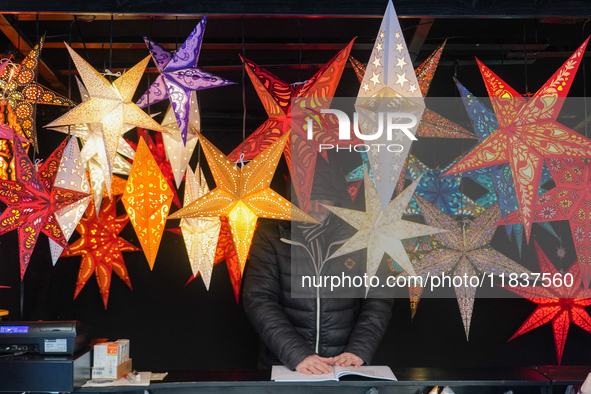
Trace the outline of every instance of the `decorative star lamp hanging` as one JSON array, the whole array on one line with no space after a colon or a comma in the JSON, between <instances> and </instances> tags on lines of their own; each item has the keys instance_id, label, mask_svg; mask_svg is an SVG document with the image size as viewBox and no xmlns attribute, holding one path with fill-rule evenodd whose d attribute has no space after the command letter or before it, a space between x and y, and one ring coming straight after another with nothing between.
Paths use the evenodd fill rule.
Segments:
<instances>
[{"instance_id":1,"label":"decorative star lamp hanging","mask_svg":"<svg viewBox=\"0 0 591 394\"><path fill-rule=\"evenodd\" d=\"M143 138L147 145L153 158L160 169L163 177L165 178L170 190L173 194L173 203L180 209L181 205L175 186L175 182L172 168L170 163L167 158L163 141L163 133L156 133L153 139L146 129L137 127L137 134L138 138ZM127 140L128 144L136 151L139 145L131 141Z\"/></svg>"},{"instance_id":2,"label":"decorative star lamp hanging","mask_svg":"<svg viewBox=\"0 0 591 394\"><path fill-rule=\"evenodd\" d=\"M290 203L269 187L282 152L291 133L286 133L243 167L239 168L204 137L198 134L205 155L217 186L215 189L171 215L169 219L222 216L227 217L231 227L234 243L242 272L245 265L258 217L316 223L316 221L301 210Z\"/></svg>"},{"instance_id":3,"label":"decorative star lamp hanging","mask_svg":"<svg viewBox=\"0 0 591 394\"><path fill-rule=\"evenodd\" d=\"M432 276L444 274L452 276L465 276L482 275L482 273L498 275L504 273L508 275L512 273L521 274L530 272L491 247L490 242L496 230L495 222L500 218L500 210L497 203L493 205L472 221L466 219L462 222L458 221L453 217L444 213L439 209L420 196L414 196L427 224L448 230L448 232L436 234L435 239L438 244L438 248L428 254L414 266L416 274L426 279L428 273ZM475 296L477 288L470 286L454 287L458 302L466 336L468 338ZM416 293L412 296L419 297L422 292Z\"/></svg>"},{"instance_id":4,"label":"decorative star lamp hanging","mask_svg":"<svg viewBox=\"0 0 591 394\"><path fill-rule=\"evenodd\" d=\"M105 143L103 139L103 132L101 123L97 123L79 124L69 126L51 127L50 129L67 134L72 134L79 138L83 144L83 148L81 154L83 160L89 168L91 185L92 187L97 215L105 190L110 198L113 181L109 165ZM131 165L124 157L133 159L135 155L135 151L127 142L124 138L120 137L118 142L117 153L113 162L112 174L128 175L131 169ZM77 82L83 102L89 101L90 96L81 81L76 77ZM122 135L136 126L124 124L122 128Z\"/></svg>"},{"instance_id":5,"label":"decorative star lamp hanging","mask_svg":"<svg viewBox=\"0 0 591 394\"><path fill-rule=\"evenodd\" d=\"M67 48L88 91L90 98L61 117L50 123L46 127L64 126L75 124L85 124L100 123L102 131L102 138L105 148L109 173L109 179L112 174L121 136L126 129L124 125L140 127L166 133L167 131L139 108L131 101L150 58L147 57L111 83L94 69L66 44Z\"/></svg>"},{"instance_id":6,"label":"decorative star lamp hanging","mask_svg":"<svg viewBox=\"0 0 591 394\"><path fill-rule=\"evenodd\" d=\"M423 97L402 32L393 4L389 0L379 31L356 101L355 107L359 115L359 129L364 134L376 134L378 127L378 116L382 113L395 111L409 113L416 117L417 124L407 129L411 134L415 134L425 107ZM382 209L386 210L399 180L401 171L409 151L412 140L400 130L396 130L391 134L395 141L388 140L389 133L384 132L376 139L372 143L388 145L394 142L399 143L403 147L401 151L393 153L383 149L372 148L368 153L373 179L377 189ZM400 123L409 123L408 118L400 120Z\"/></svg>"},{"instance_id":7,"label":"decorative star lamp hanging","mask_svg":"<svg viewBox=\"0 0 591 394\"><path fill-rule=\"evenodd\" d=\"M453 164L448 165L443 169L432 169L428 167L413 155L409 155L408 160L408 173L412 182L420 179L415 190L416 194L422 197L449 215L459 215L469 217L474 217L484 212L485 208L477 204L460 190L461 180L461 176L441 178L441 177ZM420 209L412 198L405 212L406 214L415 215L420 215Z\"/></svg>"},{"instance_id":8,"label":"decorative star lamp hanging","mask_svg":"<svg viewBox=\"0 0 591 394\"><path fill-rule=\"evenodd\" d=\"M191 102L190 93L194 91L233 84L235 83L206 72L197 67L207 16L203 18L180 48L173 54L146 37L144 39L159 71L160 75L138 101L137 105L142 108L169 98L175 115L183 142L186 143L190 120Z\"/></svg>"},{"instance_id":9,"label":"decorative star lamp hanging","mask_svg":"<svg viewBox=\"0 0 591 394\"><path fill-rule=\"evenodd\" d=\"M72 136L69 140L63 152L53 186L66 190L70 190L87 196L79 200L56 211L55 215L64 237L68 242L78 223L84 214L89 204L93 199L90 186L81 156L76 137ZM62 246L49 237L50 248L52 259L54 265L64 249Z\"/></svg>"},{"instance_id":10,"label":"decorative star lamp hanging","mask_svg":"<svg viewBox=\"0 0 591 394\"><path fill-rule=\"evenodd\" d=\"M499 128L462 158L446 175L503 164L510 163L519 206L527 240L530 238L533 212L532 208L537 198L544 158L591 157L591 140L560 124L556 120L584 53L588 39L577 50L557 72L528 101L503 81L482 63L478 61L495 113Z\"/></svg>"},{"instance_id":11,"label":"decorative star lamp hanging","mask_svg":"<svg viewBox=\"0 0 591 394\"><path fill-rule=\"evenodd\" d=\"M235 296L236 302L239 303L242 272L234 244L230 225L226 217L220 216L221 226L215 254L214 266L224 261L226 262L227 268ZM195 276L191 275L191 276L185 285L189 284L195 279L199 277L199 273ZM178 229L169 229L173 231Z\"/></svg>"},{"instance_id":12,"label":"decorative star lamp hanging","mask_svg":"<svg viewBox=\"0 0 591 394\"><path fill-rule=\"evenodd\" d=\"M591 279L591 241L589 237L591 230L591 171L591 162L585 159L571 158L563 159L554 158L546 160L557 187L540 196L532 208L531 222L541 222L563 220L569 221L581 274L586 289L589 285ZM515 211L501 220L498 224L513 224L522 222L520 211Z\"/></svg>"},{"instance_id":13,"label":"decorative star lamp hanging","mask_svg":"<svg viewBox=\"0 0 591 394\"><path fill-rule=\"evenodd\" d=\"M504 219L509 213L519 208L511 167L508 162L497 166L481 168L461 173L465 177L469 177L489 191L476 202L487 208L497 201L501 210L501 215ZM479 138L483 140L488 137L499 127L495 114L490 110L475 96L456 80L456 84L474 129ZM514 235L521 256L522 244L523 223L505 226L508 236ZM552 178L547 166L543 164L540 180L540 185L544 184ZM542 221L540 225L553 236L558 237L550 224ZM538 195L546 191L540 187Z\"/></svg>"},{"instance_id":14,"label":"decorative star lamp hanging","mask_svg":"<svg viewBox=\"0 0 591 394\"><path fill-rule=\"evenodd\" d=\"M66 140L50 155L36 173L35 167L26 154L16 134L13 139L16 181L0 180L0 200L8 205L0 217L0 235L18 228L19 238L20 272L22 280L40 232L44 233L59 245L67 249L68 245L56 216L56 212L85 198L88 194L74 190L53 186L60 166L60 162L67 140Z\"/></svg>"},{"instance_id":15,"label":"decorative star lamp hanging","mask_svg":"<svg viewBox=\"0 0 591 394\"><path fill-rule=\"evenodd\" d=\"M367 247L367 263L366 274L371 277L375 275L385 252L394 260L410 275L415 275L415 271L411 263L401 240L404 239L443 232L448 230L428 226L410 221L402 220L402 216L419 181L415 182L389 203L387 208L384 212L381 207L378 192L366 171L364 182L365 196L365 212L330 206L325 207L357 229L357 233L352 237L331 256L331 258L341 256Z\"/></svg>"},{"instance_id":16,"label":"decorative star lamp hanging","mask_svg":"<svg viewBox=\"0 0 591 394\"><path fill-rule=\"evenodd\" d=\"M63 106L74 106L75 102L40 85L35 81L38 70L39 58L44 39L43 37L39 44L33 48L18 66L6 61L0 70L0 121L6 123L16 130L18 134L25 136L36 144L34 125L34 103Z\"/></svg>"},{"instance_id":17,"label":"decorative star lamp hanging","mask_svg":"<svg viewBox=\"0 0 591 394\"><path fill-rule=\"evenodd\" d=\"M170 105L161 124L169 132L162 135L166 156L170 164L177 188L179 188L182 182L186 170L197 143L198 139L195 131L200 132L200 117L196 94L195 92L191 92L188 119L188 127L185 141L181 135L174 111L173 107Z\"/></svg>"},{"instance_id":18,"label":"decorative star lamp hanging","mask_svg":"<svg viewBox=\"0 0 591 394\"><path fill-rule=\"evenodd\" d=\"M141 136L140 138L137 151L122 200L151 269L153 268L171 203L174 195L166 179L162 173L144 140Z\"/></svg>"},{"instance_id":19,"label":"decorative star lamp hanging","mask_svg":"<svg viewBox=\"0 0 591 394\"><path fill-rule=\"evenodd\" d=\"M358 139L344 141L338 140L338 120L333 114L321 114L321 109L329 109L352 46L354 39L310 79L302 84L289 84L252 62L245 60L245 68L264 106L269 118L229 155L229 159L236 162L242 159L247 161L252 159L266 149L287 132L292 131L292 136L286 145L285 156L298 201L303 211L307 211L309 202L317 157L320 143L336 146L346 146L362 142ZM313 140L308 140L306 131L302 128L312 116L323 125L322 129L314 131ZM326 150L321 155L327 160Z\"/></svg>"},{"instance_id":20,"label":"decorative star lamp hanging","mask_svg":"<svg viewBox=\"0 0 591 394\"><path fill-rule=\"evenodd\" d=\"M203 218L185 218L181 219L181 229L191 266L192 271L194 278L199 272L208 291L210 284L221 226L221 221L219 217L205 217ZM201 176L199 182L190 167L187 170L184 200L184 206L188 206L192 202L196 200L209 192L209 189L201 168L197 164L197 170Z\"/></svg>"},{"instance_id":21,"label":"decorative star lamp hanging","mask_svg":"<svg viewBox=\"0 0 591 394\"><path fill-rule=\"evenodd\" d=\"M117 198L110 200L104 200L97 216L95 210L91 204L75 230L81 235L78 240L70 246L70 251L64 251L63 256L82 256L74 298L76 298L91 276L95 273L102 299L106 310L108 302L112 273L114 271L127 285L131 289L132 287L123 257L122 252L139 251L139 249L119 236L120 233L127 224L129 220L126 214L117 217L116 208Z\"/></svg>"},{"instance_id":22,"label":"decorative star lamp hanging","mask_svg":"<svg viewBox=\"0 0 591 394\"><path fill-rule=\"evenodd\" d=\"M538 305L535 310L509 340L510 341L521 335L545 324L551 322L553 330L558 363L560 366L570 324L573 323L591 334L591 318L585 308L591 305L591 298L589 298L589 291L581 287L582 277L580 271L580 265L575 262L568 271L559 277L566 279L571 278L572 286L563 285L558 287L552 282L547 286L543 286L538 282L537 286L510 287L506 285L504 288L533 302ZM548 274L551 279L560 274L534 239L535 248L541 275Z\"/></svg>"}]
</instances>

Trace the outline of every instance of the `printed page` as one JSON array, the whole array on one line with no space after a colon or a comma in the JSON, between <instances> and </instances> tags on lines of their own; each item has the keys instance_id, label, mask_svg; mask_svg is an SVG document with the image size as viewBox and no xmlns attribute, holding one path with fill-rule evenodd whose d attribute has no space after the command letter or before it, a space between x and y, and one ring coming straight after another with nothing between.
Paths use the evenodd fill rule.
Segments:
<instances>
[{"instance_id":1,"label":"printed page","mask_svg":"<svg viewBox=\"0 0 591 394\"><path fill-rule=\"evenodd\" d=\"M386 366L360 366L358 369L353 366L344 367L336 366L334 368L335 374L338 380L342 376L351 375L355 375L367 377L372 378L382 379L395 381L397 380L390 367Z\"/></svg>"},{"instance_id":2,"label":"printed page","mask_svg":"<svg viewBox=\"0 0 591 394\"><path fill-rule=\"evenodd\" d=\"M338 380L335 375L334 370L327 374L319 375L313 374L309 375L295 371L290 371L287 367L283 366L279 366L275 365L272 368L271 380L279 382L294 382L317 381L336 381Z\"/></svg>"}]
</instances>

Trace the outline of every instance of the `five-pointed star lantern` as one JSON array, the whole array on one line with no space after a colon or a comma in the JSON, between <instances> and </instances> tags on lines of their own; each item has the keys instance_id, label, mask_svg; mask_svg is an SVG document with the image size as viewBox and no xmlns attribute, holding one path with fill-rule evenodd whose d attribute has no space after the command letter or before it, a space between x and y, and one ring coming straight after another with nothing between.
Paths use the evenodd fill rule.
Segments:
<instances>
[{"instance_id":1,"label":"five-pointed star lantern","mask_svg":"<svg viewBox=\"0 0 591 394\"><path fill-rule=\"evenodd\" d=\"M412 265L401 240L403 239L438 233L448 230L428 226L413 222L402 220L402 216L419 181L415 182L389 203L387 208L384 212L381 207L377 190L366 171L364 182L366 212L330 206L325 207L357 229L357 233L352 237L331 256L331 258L341 256L367 247L367 266L366 271L368 276L375 276L385 252L393 259L410 275L415 275L415 271Z\"/></svg>"},{"instance_id":2,"label":"five-pointed star lantern","mask_svg":"<svg viewBox=\"0 0 591 394\"><path fill-rule=\"evenodd\" d=\"M499 128L462 158L447 174L451 174L510 162L518 201L527 241L530 237L533 213L532 209L538 196L543 162L545 158L591 157L591 140L560 124L556 120L569 90L587 45L588 38L556 73L528 101L509 86L483 64L478 61L495 113Z\"/></svg>"},{"instance_id":3,"label":"five-pointed star lantern","mask_svg":"<svg viewBox=\"0 0 591 394\"><path fill-rule=\"evenodd\" d=\"M247 60L244 60L247 72L264 106L269 118L227 157L234 161L250 160L267 148L284 134L292 130L292 135L285 148L285 156L290 172L297 198L302 209L307 212L314 175L319 144L330 144L334 146L347 146L361 141L356 139L342 141L338 139L338 125L336 116L329 114L321 114L321 109L329 109L352 46L352 42L342 50L311 78L303 84L288 84L266 70ZM314 131L313 140L308 140L305 129L308 119L314 118L323 125L322 129ZM321 155L328 161L325 149Z\"/></svg>"},{"instance_id":4,"label":"five-pointed star lantern","mask_svg":"<svg viewBox=\"0 0 591 394\"><path fill-rule=\"evenodd\" d=\"M173 199L173 193L143 138L141 136L122 200L151 269L153 268L171 203Z\"/></svg>"},{"instance_id":5,"label":"five-pointed star lantern","mask_svg":"<svg viewBox=\"0 0 591 394\"><path fill-rule=\"evenodd\" d=\"M137 134L138 138L143 138L147 145L154 159L166 181L173 195L173 203L180 208L181 204L176 190L173 172L171 164L167 159L163 139L164 133L156 133L153 139L146 129L137 127ZM127 140L128 144L136 151L139 145L132 141Z\"/></svg>"},{"instance_id":6,"label":"five-pointed star lantern","mask_svg":"<svg viewBox=\"0 0 591 394\"><path fill-rule=\"evenodd\" d=\"M144 59L121 76L111 83L93 68L66 44L67 48L88 91L90 98L67 113L44 127L51 127L78 124L101 123L102 139L105 146L109 176L113 173L114 163L122 133L127 130L125 125L145 128L166 133L167 131L131 101L144 71L150 58L149 56Z\"/></svg>"},{"instance_id":7,"label":"five-pointed star lantern","mask_svg":"<svg viewBox=\"0 0 591 394\"><path fill-rule=\"evenodd\" d=\"M36 83L36 76L38 69L39 58L44 39L42 38L39 44L35 46L18 66L5 62L0 68L0 108L0 121L8 124L21 134L32 140L36 145L34 125L34 103L64 106L75 106L74 102ZM11 114L17 119L13 122Z\"/></svg>"},{"instance_id":8,"label":"five-pointed star lantern","mask_svg":"<svg viewBox=\"0 0 591 394\"><path fill-rule=\"evenodd\" d=\"M450 231L435 235L435 239L438 244L438 248L428 254L414 266L416 273L425 280L428 274L434 276L445 274L451 276L465 276L470 277L484 273L497 275L514 273L519 274L524 273L529 274L528 270L519 265L491 247L490 242L497 228L495 223L500 217L500 209L496 203L486 210L472 222L467 219L463 222L458 221L453 217L444 213L438 208L419 196L414 196L428 225L443 228ZM468 339L471 319L477 287L465 283L460 286L454 288L456 294L467 340Z\"/></svg>"},{"instance_id":9,"label":"five-pointed star lantern","mask_svg":"<svg viewBox=\"0 0 591 394\"><path fill-rule=\"evenodd\" d=\"M221 229L219 233L213 266L225 261L234 293L236 302L239 303L240 290L241 286L241 280L242 274L232 235L231 228L227 218L222 216L220 217L221 223ZM199 273L195 276L191 275L185 286L195 279L199 277ZM173 229L171 231L176 232L180 234L180 229Z\"/></svg>"},{"instance_id":10,"label":"five-pointed star lantern","mask_svg":"<svg viewBox=\"0 0 591 394\"><path fill-rule=\"evenodd\" d=\"M441 138L457 138L476 139L476 135L430 109L426 108L424 111L416 132L416 137ZM426 59L415 70L420 89L423 96L427 96L432 81L445 45L445 41ZM363 77L366 71L366 67L360 62L351 56L349 57L360 83L363 82ZM396 189L399 194L402 190L404 185L404 178L400 176ZM363 179L363 172L360 166L356 173L357 177L354 181ZM400 174L405 174L408 160L404 164ZM368 160L367 154L362 153L362 157L365 165Z\"/></svg>"},{"instance_id":11,"label":"five-pointed star lantern","mask_svg":"<svg viewBox=\"0 0 591 394\"><path fill-rule=\"evenodd\" d=\"M200 272L207 290L209 289L221 226L221 221L219 217L206 217L204 218L185 218L181 219L181 229L191 266L192 272L194 277ZM209 192L209 189L201 168L197 164L197 170L200 175L199 182L190 167L187 170L184 200L184 206L188 206L192 202L196 200Z\"/></svg>"},{"instance_id":12,"label":"five-pointed star lantern","mask_svg":"<svg viewBox=\"0 0 591 394\"><path fill-rule=\"evenodd\" d=\"M552 158L546 160L555 182L556 187L539 197L537 201L532 207L533 212L531 218L532 222L568 220L570 224L581 275L585 288L589 288L589 284L591 280L591 241L589 237L591 230L591 162L586 160L573 158L565 159ZM519 211L515 211L500 221L499 224L507 224L522 223L521 215Z\"/></svg>"},{"instance_id":13,"label":"five-pointed star lantern","mask_svg":"<svg viewBox=\"0 0 591 394\"><path fill-rule=\"evenodd\" d=\"M40 232L44 233L59 245L67 249L68 245L56 216L56 212L88 196L88 194L66 188L53 186L60 166L60 162L67 140L62 143L44 162L36 173L34 166L26 154L16 134L13 141L15 164L16 181L0 180L0 200L8 205L0 217L0 235L18 228L19 239L20 271L22 280Z\"/></svg>"},{"instance_id":14,"label":"five-pointed star lantern","mask_svg":"<svg viewBox=\"0 0 591 394\"><path fill-rule=\"evenodd\" d=\"M126 214L117 217L116 208L117 198L104 201L98 215L95 214L95 208L91 205L75 230L81 235L78 240L70 246L70 251L64 251L63 256L82 256L74 298L76 298L94 272L96 277L105 309L107 308L112 273L113 271L131 288L131 284L122 254L124 252L141 250L119 236L119 234L127 224L129 220Z\"/></svg>"},{"instance_id":15,"label":"five-pointed star lantern","mask_svg":"<svg viewBox=\"0 0 591 394\"><path fill-rule=\"evenodd\" d=\"M372 147L368 153L374 183L375 183L383 211L388 206L397 184L412 142L411 137L401 130L386 132L382 115L388 112L407 113L415 118L416 124L407 116L398 115L396 123L409 125L405 131L414 137L425 107L423 96L412 63L393 4L389 1L358 95L355 106L359 116L359 130L366 135L374 135L372 144L387 146L395 142L403 147L395 152L391 152L384 148Z\"/></svg>"},{"instance_id":16,"label":"five-pointed star lantern","mask_svg":"<svg viewBox=\"0 0 591 394\"><path fill-rule=\"evenodd\" d=\"M553 279L548 283L545 279L543 286L539 281L536 286L527 286L515 287L505 286L504 288L539 305L535 310L508 341L551 321L553 330L558 363L560 365L570 324L574 323L591 334L591 318L584 308L591 305L591 298L589 298L589 291L581 287L582 279L579 266L575 261L566 273L560 274L538 244L534 241L535 248L541 274ZM553 280L558 277L562 281L562 286L555 286L559 282ZM570 282L570 286L566 284Z\"/></svg>"},{"instance_id":17,"label":"five-pointed star lantern","mask_svg":"<svg viewBox=\"0 0 591 394\"><path fill-rule=\"evenodd\" d=\"M79 138L83 143L83 148L81 154L83 161L88 165L97 215L105 190L110 198L112 196L111 191L113 181L109 167L105 143L103 140L102 124L96 123L80 124L56 127L50 129L67 134L72 134ZM131 169L131 165L124 157L133 159L135 155L135 150L128 144L124 138L120 137L117 149L117 154L113 162L112 174L128 175ZM90 95L80 80L76 77L77 82L83 102L90 100ZM124 124L122 130L122 135L136 126Z\"/></svg>"},{"instance_id":18,"label":"five-pointed star lantern","mask_svg":"<svg viewBox=\"0 0 591 394\"><path fill-rule=\"evenodd\" d=\"M189 126L190 102L190 93L194 91L233 84L235 83L206 72L197 67L207 16L203 18L180 48L173 54L146 37L144 39L159 71L160 75L138 101L137 105L142 108L169 98L171 102L183 142L187 141L187 131Z\"/></svg>"},{"instance_id":19,"label":"five-pointed star lantern","mask_svg":"<svg viewBox=\"0 0 591 394\"><path fill-rule=\"evenodd\" d=\"M170 105L161 124L169 133L162 134L166 157L169 161L177 188L179 188L192 155L195 149L198 140L196 132L200 132L200 117L196 94L195 92L191 92L188 119L188 127L185 142L181 135L172 105Z\"/></svg>"},{"instance_id":20,"label":"five-pointed star lantern","mask_svg":"<svg viewBox=\"0 0 591 394\"><path fill-rule=\"evenodd\" d=\"M479 205L463 193L460 188L461 182L461 176L441 178L441 175L454 164L447 165L445 169L432 169L428 167L413 155L409 155L408 162L408 173L412 182L421 178L414 193L424 198L447 214L452 215L460 215L468 217L476 217L486 209ZM415 215L420 215L420 209L412 198L405 212L406 214Z\"/></svg>"},{"instance_id":21,"label":"five-pointed star lantern","mask_svg":"<svg viewBox=\"0 0 591 394\"><path fill-rule=\"evenodd\" d=\"M316 223L316 221L270 188L270 184L280 157L290 134L286 133L264 151L243 167L239 168L206 139L203 135L198 134L205 155L217 186L215 189L169 216L169 219L221 216L227 217L231 227L234 243L242 272L245 265L258 217Z\"/></svg>"},{"instance_id":22,"label":"five-pointed star lantern","mask_svg":"<svg viewBox=\"0 0 591 394\"><path fill-rule=\"evenodd\" d=\"M56 218L63 233L65 240L68 241L93 198L91 194L91 189L81 156L76 137L72 136L65 147L61 159L54 183L54 187L58 187L76 192L87 194L87 197L81 199L56 211L55 212ZM62 246L49 237L50 248L52 259L54 265L64 249Z\"/></svg>"},{"instance_id":23,"label":"five-pointed star lantern","mask_svg":"<svg viewBox=\"0 0 591 394\"><path fill-rule=\"evenodd\" d=\"M506 217L509 213L519 208L510 164L506 163L497 166L481 168L462 173L463 177L468 177L490 191L475 202L487 208L498 201L502 218ZM482 140L490 136L499 127L495 114L490 110L475 96L456 80L457 87L476 134ZM505 226L508 236L514 235L521 256L523 223ZM549 169L544 163L540 179L540 185L544 184L552 178ZM544 229L557 238L559 237L548 222L539 223ZM538 195L546 191L540 187Z\"/></svg>"}]
</instances>

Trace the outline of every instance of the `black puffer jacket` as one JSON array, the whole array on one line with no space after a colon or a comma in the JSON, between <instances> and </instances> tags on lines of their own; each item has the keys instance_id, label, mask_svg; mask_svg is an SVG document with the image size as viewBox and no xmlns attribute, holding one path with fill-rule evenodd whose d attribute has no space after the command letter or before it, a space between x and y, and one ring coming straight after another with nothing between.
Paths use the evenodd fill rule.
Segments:
<instances>
[{"instance_id":1,"label":"black puffer jacket","mask_svg":"<svg viewBox=\"0 0 591 394\"><path fill-rule=\"evenodd\" d=\"M292 285L291 280L292 264L311 266L313 262L305 246L296 239L292 239L291 222L269 221L260 223L254 236L244 279L243 300L245 311L265 346L259 357L259 366L267 368L275 364L283 364L292 370L306 357L315 354L325 357L332 357L348 351L356 355L369 364L384 334L391 316L393 299L334 298L293 298L291 293ZM329 275L334 267L342 268L346 261L347 268L354 262L350 275L362 275L365 271L365 251L326 261L320 275ZM335 226L330 233L331 239L325 244L330 246L330 254L335 251L356 231L336 217L333 222Z\"/></svg>"}]
</instances>

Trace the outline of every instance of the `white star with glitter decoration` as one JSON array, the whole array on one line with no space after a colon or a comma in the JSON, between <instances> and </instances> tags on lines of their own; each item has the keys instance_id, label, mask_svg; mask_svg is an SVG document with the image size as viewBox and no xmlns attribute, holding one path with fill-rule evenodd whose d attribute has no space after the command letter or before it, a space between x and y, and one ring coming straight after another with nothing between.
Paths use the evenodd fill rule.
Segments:
<instances>
[{"instance_id":1,"label":"white star with glitter decoration","mask_svg":"<svg viewBox=\"0 0 591 394\"><path fill-rule=\"evenodd\" d=\"M400 85L402 87L405 85L403 84L409 81L406 77L406 71L401 74L396 73L397 79L397 80L395 83Z\"/></svg>"},{"instance_id":2,"label":"white star with glitter decoration","mask_svg":"<svg viewBox=\"0 0 591 394\"><path fill-rule=\"evenodd\" d=\"M369 84L365 83L367 84L363 84L362 88L365 90L366 93L369 89L370 91Z\"/></svg>"},{"instance_id":3,"label":"white star with glitter decoration","mask_svg":"<svg viewBox=\"0 0 591 394\"><path fill-rule=\"evenodd\" d=\"M375 55L374 60L372 63L376 68L382 66L381 62L380 57L376 56Z\"/></svg>"},{"instance_id":4,"label":"white star with glitter decoration","mask_svg":"<svg viewBox=\"0 0 591 394\"><path fill-rule=\"evenodd\" d=\"M397 45L396 43L396 47L395 51L398 51L400 54L405 49L402 43L398 43Z\"/></svg>"},{"instance_id":5,"label":"white star with glitter decoration","mask_svg":"<svg viewBox=\"0 0 591 394\"><path fill-rule=\"evenodd\" d=\"M396 67L400 67L398 68L402 69L409 64L405 61L404 56L400 57L396 57L397 61L395 68Z\"/></svg>"},{"instance_id":6,"label":"white star with glitter decoration","mask_svg":"<svg viewBox=\"0 0 591 394\"><path fill-rule=\"evenodd\" d=\"M371 167L372 167L372 172L373 170L374 175L377 175L375 174L380 172L379 171L380 163L373 163Z\"/></svg>"},{"instance_id":7,"label":"white star with glitter decoration","mask_svg":"<svg viewBox=\"0 0 591 394\"><path fill-rule=\"evenodd\" d=\"M400 32L397 31L394 35L395 38L397 39L401 37Z\"/></svg>"},{"instance_id":8,"label":"white star with glitter decoration","mask_svg":"<svg viewBox=\"0 0 591 394\"><path fill-rule=\"evenodd\" d=\"M409 87L409 91L410 93L414 93L417 89L416 84L411 84Z\"/></svg>"},{"instance_id":9,"label":"white star with glitter decoration","mask_svg":"<svg viewBox=\"0 0 591 394\"><path fill-rule=\"evenodd\" d=\"M380 31L379 36L379 37L383 39L385 36L384 31Z\"/></svg>"},{"instance_id":10,"label":"white star with glitter decoration","mask_svg":"<svg viewBox=\"0 0 591 394\"><path fill-rule=\"evenodd\" d=\"M373 72L373 77L369 79L374 83L374 87L375 89L376 85L381 84L380 80L379 79L381 73L377 73Z\"/></svg>"},{"instance_id":11,"label":"white star with glitter decoration","mask_svg":"<svg viewBox=\"0 0 591 394\"><path fill-rule=\"evenodd\" d=\"M382 45L381 43L377 43L375 46L376 51L378 52L384 50L382 49Z\"/></svg>"}]
</instances>

